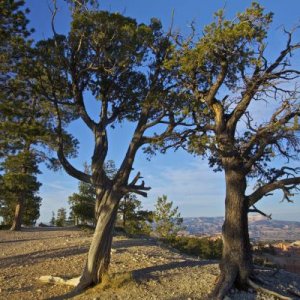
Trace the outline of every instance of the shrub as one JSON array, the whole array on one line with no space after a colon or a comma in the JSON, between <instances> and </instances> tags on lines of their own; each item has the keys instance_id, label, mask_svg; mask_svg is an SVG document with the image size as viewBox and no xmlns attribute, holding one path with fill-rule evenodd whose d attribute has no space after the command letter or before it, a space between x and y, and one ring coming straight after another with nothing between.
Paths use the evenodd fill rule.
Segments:
<instances>
[{"instance_id":1,"label":"shrub","mask_svg":"<svg viewBox=\"0 0 300 300\"><path fill-rule=\"evenodd\" d=\"M222 255L222 239L212 240L208 238L185 237L176 237L166 241L173 247L177 249L181 252L191 255L197 256L204 259L220 259Z\"/></svg>"}]
</instances>

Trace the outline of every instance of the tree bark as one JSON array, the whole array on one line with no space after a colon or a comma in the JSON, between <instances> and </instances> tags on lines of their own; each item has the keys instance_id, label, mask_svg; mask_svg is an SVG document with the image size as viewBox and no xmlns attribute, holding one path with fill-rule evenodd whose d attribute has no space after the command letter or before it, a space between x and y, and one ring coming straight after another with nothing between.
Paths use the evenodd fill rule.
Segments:
<instances>
[{"instance_id":1,"label":"tree bark","mask_svg":"<svg viewBox=\"0 0 300 300\"><path fill-rule=\"evenodd\" d=\"M248 219L247 215L248 211L248 201L246 196L245 198L246 182L246 177L240 170L226 169L225 167L226 187L225 214L225 220L222 231L223 239L223 248L222 259L220 265L220 269L221 273L218 279L216 287L212 294L212 299L222 299L234 285L239 288L244 288L247 286L247 282L252 271L252 259L248 228Z\"/></svg>"},{"instance_id":2,"label":"tree bark","mask_svg":"<svg viewBox=\"0 0 300 300\"><path fill-rule=\"evenodd\" d=\"M21 230L22 220L23 212L24 208L24 204L23 199L19 199L16 206L15 211L15 213L13 222L12 226L10 230L13 231L19 231Z\"/></svg>"},{"instance_id":3,"label":"tree bark","mask_svg":"<svg viewBox=\"0 0 300 300\"><path fill-rule=\"evenodd\" d=\"M98 209L97 218L97 223L90 247L84 269L78 285L74 290L78 292L90 286L101 283L104 274L107 273L110 261L111 248L113 235L113 229L116 219L118 206L121 196L113 191L109 190L104 193L97 194L96 204ZM97 198L102 195L103 195L101 199Z\"/></svg>"}]
</instances>

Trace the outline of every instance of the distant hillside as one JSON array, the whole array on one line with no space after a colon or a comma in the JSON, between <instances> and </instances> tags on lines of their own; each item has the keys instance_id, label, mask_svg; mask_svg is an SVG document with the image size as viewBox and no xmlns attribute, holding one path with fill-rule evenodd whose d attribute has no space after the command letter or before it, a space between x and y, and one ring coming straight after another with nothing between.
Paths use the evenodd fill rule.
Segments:
<instances>
[{"instance_id":1,"label":"distant hillside","mask_svg":"<svg viewBox=\"0 0 300 300\"><path fill-rule=\"evenodd\" d=\"M292 221L270 220L260 215L249 215L249 230L251 239L266 240L300 240L300 222ZM224 217L195 217L191 218L184 218L183 223L188 233L194 235L212 235L221 234Z\"/></svg>"}]
</instances>

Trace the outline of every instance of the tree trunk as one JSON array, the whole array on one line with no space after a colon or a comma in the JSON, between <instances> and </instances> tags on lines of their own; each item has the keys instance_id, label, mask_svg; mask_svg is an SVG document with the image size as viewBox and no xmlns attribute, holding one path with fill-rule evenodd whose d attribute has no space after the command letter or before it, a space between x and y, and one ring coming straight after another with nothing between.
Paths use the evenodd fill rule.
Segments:
<instances>
[{"instance_id":1,"label":"tree trunk","mask_svg":"<svg viewBox=\"0 0 300 300\"><path fill-rule=\"evenodd\" d=\"M127 196L125 196L124 199L124 203L123 218L123 228L125 232L126 224L126 210L127 200Z\"/></svg>"},{"instance_id":2,"label":"tree trunk","mask_svg":"<svg viewBox=\"0 0 300 300\"><path fill-rule=\"evenodd\" d=\"M223 248L222 259L220 265L220 269L221 273L216 286L212 294L212 299L222 299L234 284L237 288L245 288L249 277L252 271L252 259L248 228L248 219L247 215L248 211L248 201L246 196L245 198L246 182L245 176L242 172L235 170L225 170L226 184L225 217L225 221L223 227Z\"/></svg>"},{"instance_id":3,"label":"tree trunk","mask_svg":"<svg viewBox=\"0 0 300 300\"><path fill-rule=\"evenodd\" d=\"M78 285L75 290L78 292L90 286L101 283L103 275L107 273L110 261L111 248L113 233L113 228L115 223L119 201L122 198L117 194L110 190L97 195L96 204L96 208L98 209L97 216L97 223L90 247L84 269ZM100 199L97 198L102 195L104 196Z\"/></svg>"},{"instance_id":4,"label":"tree trunk","mask_svg":"<svg viewBox=\"0 0 300 300\"><path fill-rule=\"evenodd\" d=\"M19 201L18 201L15 209L15 213L13 222L12 226L10 230L15 231L20 231L21 229L22 221L22 217L24 208L24 204L23 199L19 199Z\"/></svg>"}]
</instances>

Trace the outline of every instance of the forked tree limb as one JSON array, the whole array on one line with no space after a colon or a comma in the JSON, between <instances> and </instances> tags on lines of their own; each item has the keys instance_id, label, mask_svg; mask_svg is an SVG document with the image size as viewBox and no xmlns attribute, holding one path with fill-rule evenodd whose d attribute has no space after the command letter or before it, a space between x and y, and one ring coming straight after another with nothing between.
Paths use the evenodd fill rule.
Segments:
<instances>
[{"instance_id":1,"label":"forked tree limb","mask_svg":"<svg viewBox=\"0 0 300 300\"><path fill-rule=\"evenodd\" d=\"M91 176L87 174L76 169L67 159L64 153L63 133L62 126L62 122L60 112L58 105L58 104L55 100L55 106L57 117L57 126L56 130L58 135L58 144L57 155L62 165L68 174L78 179L87 183L91 183Z\"/></svg>"},{"instance_id":2,"label":"forked tree limb","mask_svg":"<svg viewBox=\"0 0 300 300\"><path fill-rule=\"evenodd\" d=\"M249 212L255 212L260 214L266 217L270 220L272 219L272 214L269 214L269 215L258 209L253 205L253 208L249 208L248 211Z\"/></svg>"},{"instance_id":3,"label":"forked tree limb","mask_svg":"<svg viewBox=\"0 0 300 300\"><path fill-rule=\"evenodd\" d=\"M300 177L295 177L293 178L289 178L276 181L272 182L273 183L266 184L259 188L250 195L248 196L249 202L249 206L251 206L258 202L262 197L268 193L278 189L287 188L289 188L286 186L290 186L293 185L293 187L299 184L300 184Z\"/></svg>"}]
</instances>

